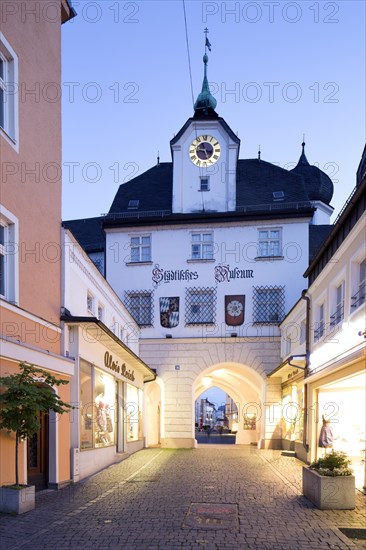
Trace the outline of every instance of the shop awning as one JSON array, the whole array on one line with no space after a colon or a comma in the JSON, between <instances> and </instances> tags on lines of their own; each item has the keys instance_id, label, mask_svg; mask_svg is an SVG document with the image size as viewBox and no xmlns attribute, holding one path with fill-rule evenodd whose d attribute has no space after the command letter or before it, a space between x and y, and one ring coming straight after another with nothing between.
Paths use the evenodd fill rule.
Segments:
<instances>
[{"instance_id":1,"label":"shop awning","mask_svg":"<svg viewBox=\"0 0 366 550\"><path fill-rule=\"evenodd\" d=\"M62 321L70 325L86 325L86 329L89 336L104 345L107 349L116 354L132 368L141 374L145 383L156 379L156 371L152 369L141 359L125 344L101 321L95 317L73 316L70 314L66 313L60 317Z\"/></svg>"},{"instance_id":2,"label":"shop awning","mask_svg":"<svg viewBox=\"0 0 366 550\"><path fill-rule=\"evenodd\" d=\"M267 378L277 377L281 377L282 383L283 383L301 373L303 375L306 365L306 355L305 354L301 355L292 355L290 356L270 373L267 376Z\"/></svg>"}]
</instances>

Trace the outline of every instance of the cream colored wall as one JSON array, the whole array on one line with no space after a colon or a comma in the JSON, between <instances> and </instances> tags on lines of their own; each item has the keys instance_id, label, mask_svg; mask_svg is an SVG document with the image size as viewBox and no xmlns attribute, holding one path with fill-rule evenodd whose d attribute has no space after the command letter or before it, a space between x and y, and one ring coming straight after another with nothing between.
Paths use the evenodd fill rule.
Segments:
<instances>
[{"instance_id":1,"label":"cream colored wall","mask_svg":"<svg viewBox=\"0 0 366 550\"><path fill-rule=\"evenodd\" d=\"M227 370L227 374L222 377L221 387L226 391L231 388L232 394L236 392L241 406L245 406L249 399L257 401L263 409L262 418L266 416L265 394L266 374L275 368L279 361L279 338L246 339L238 338L228 343L222 339L212 338L203 343L188 339L144 340L140 342L140 357L152 368L156 368L164 390L162 400L162 447L191 447L195 446L194 421L194 399L202 390L201 381L202 375L212 375L213 371ZM266 436L271 438L277 425L268 426ZM250 442L252 436L242 433L240 437L241 442ZM176 370L175 365L179 365L180 369ZM241 370L241 378L238 377Z\"/></svg>"}]
</instances>

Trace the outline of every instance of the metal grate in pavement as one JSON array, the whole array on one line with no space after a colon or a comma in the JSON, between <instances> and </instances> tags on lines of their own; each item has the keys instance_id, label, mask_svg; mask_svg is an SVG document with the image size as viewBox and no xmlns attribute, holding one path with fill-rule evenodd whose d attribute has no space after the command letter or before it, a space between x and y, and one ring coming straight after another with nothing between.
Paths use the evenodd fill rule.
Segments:
<instances>
[{"instance_id":1,"label":"metal grate in pavement","mask_svg":"<svg viewBox=\"0 0 366 550\"><path fill-rule=\"evenodd\" d=\"M223 530L227 529L231 531L239 531L238 508L237 504L219 503L191 503L189 510L182 524L182 528L205 530Z\"/></svg>"}]
</instances>

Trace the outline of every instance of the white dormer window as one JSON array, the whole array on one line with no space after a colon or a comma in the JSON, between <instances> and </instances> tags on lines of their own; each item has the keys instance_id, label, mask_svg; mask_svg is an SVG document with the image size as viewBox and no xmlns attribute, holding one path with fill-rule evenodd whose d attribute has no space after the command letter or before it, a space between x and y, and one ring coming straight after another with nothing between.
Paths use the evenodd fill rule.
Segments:
<instances>
[{"instance_id":1,"label":"white dormer window","mask_svg":"<svg viewBox=\"0 0 366 550\"><path fill-rule=\"evenodd\" d=\"M137 199L131 199L133 200L129 200L128 207L129 210L138 209L139 207L139 200Z\"/></svg>"},{"instance_id":2,"label":"white dormer window","mask_svg":"<svg viewBox=\"0 0 366 550\"><path fill-rule=\"evenodd\" d=\"M200 177L200 191L209 191L210 189L210 184L209 177L205 176L206 177Z\"/></svg>"}]
</instances>

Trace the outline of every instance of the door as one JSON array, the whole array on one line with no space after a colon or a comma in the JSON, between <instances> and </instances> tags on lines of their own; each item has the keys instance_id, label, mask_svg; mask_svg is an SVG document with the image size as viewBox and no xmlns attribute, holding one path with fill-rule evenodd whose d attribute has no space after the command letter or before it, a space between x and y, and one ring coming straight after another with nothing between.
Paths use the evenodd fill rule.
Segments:
<instances>
[{"instance_id":1,"label":"door","mask_svg":"<svg viewBox=\"0 0 366 550\"><path fill-rule=\"evenodd\" d=\"M27 463L28 467L27 472L29 486L34 484L37 492L48 487L48 475L49 453L49 418L48 414L40 413L39 422L40 420L40 429L33 437L28 440L27 451Z\"/></svg>"}]
</instances>

